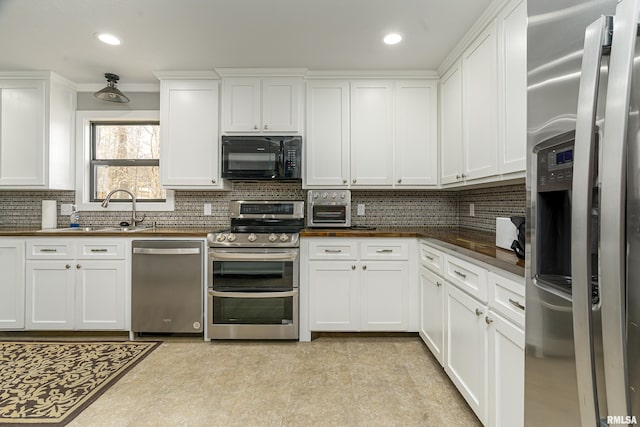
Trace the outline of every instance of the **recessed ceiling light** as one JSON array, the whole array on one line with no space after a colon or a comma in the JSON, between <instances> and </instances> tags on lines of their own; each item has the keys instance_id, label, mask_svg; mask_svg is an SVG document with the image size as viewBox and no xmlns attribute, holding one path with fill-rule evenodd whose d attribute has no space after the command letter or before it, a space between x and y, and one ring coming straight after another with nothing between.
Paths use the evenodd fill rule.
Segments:
<instances>
[{"instance_id":1,"label":"recessed ceiling light","mask_svg":"<svg viewBox=\"0 0 640 427\"><path fill-rule=\"evenodd\" d=\"M390 33L385 36L383 40L385 44L392 45L399 43L402 39L402 35L395 33Z\"/></svg>"},{"instance_id":2,"label":"recessed ceiling light","mask_svg":"<svg viewBox=\"0 0 640 427\"><path fill-rule=\"evenodd\" d=\"M110 34L104 33L96 33L95 36L101 41L107 44L112 45L120 45L121 43L119 39L115 36Z\"/></svg>"}]
</instances>

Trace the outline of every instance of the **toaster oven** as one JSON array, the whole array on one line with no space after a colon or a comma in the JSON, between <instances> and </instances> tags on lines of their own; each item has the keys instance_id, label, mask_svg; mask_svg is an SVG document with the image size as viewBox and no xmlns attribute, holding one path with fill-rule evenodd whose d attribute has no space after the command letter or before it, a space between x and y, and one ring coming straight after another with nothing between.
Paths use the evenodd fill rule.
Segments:
<instances>
[{"instance_id":1,"label":"toaster oven","mask_svg":"<svg viewBox=\"0 0 640 427\"><path fill-rule=\"evenodd\" d=\"M351 194L349 190L308 190L307 207L307 226L312 227L339 228L351 226Z\"/></svg>"}]
</instances>

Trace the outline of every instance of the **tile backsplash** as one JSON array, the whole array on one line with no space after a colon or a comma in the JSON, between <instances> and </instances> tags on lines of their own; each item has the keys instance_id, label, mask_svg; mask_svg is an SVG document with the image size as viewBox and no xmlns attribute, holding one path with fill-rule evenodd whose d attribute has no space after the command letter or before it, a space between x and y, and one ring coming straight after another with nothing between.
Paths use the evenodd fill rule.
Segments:
<instances>
[{"instance_id":1,"label":"tile backsplash","mask_svg":"<svg viewBox=\"0 0 640 427\"><path fill-rule=\"evenodd\" d=\"M449 227L462 227L486 231L495 231L495 216L525 215L525 185L516 185L459 191L366 191L352 190L352 221L354 225L380 226ZM227 227L229 223L228 204L230 200L306 200L306 192L299 183L270 182L266 183L240 182L234 184L232 192L176 191L175 196L175 210L171 212L145 212L143 203L138 204L139 211L147 215L145 223L155 223L160 227L193 227L214 229ZM75 192L71 191L2 191L0 195L0 227L41 228L41 200L58 200L58 227L68 227L69 217L60 215L60 204L65 203L74 203ZM81 226L113 226L130 218L130 212L81 211ZM212 215L204 216L204 203L212 203ZM358 204L365 204L365 216L356 216ZM475 203L475 217L469 216L469 203Z\"/></svg>"}]
</instances>

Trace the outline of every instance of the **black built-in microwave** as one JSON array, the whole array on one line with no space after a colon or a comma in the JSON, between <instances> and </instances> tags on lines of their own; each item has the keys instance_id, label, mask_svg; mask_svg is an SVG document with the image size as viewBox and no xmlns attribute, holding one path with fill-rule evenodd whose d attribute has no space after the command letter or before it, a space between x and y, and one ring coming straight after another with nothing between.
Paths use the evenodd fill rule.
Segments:
<instances>
[{"instance_id":1,"label":"black built-in microwave","mask_svg":"<svg viewBox=\"0 0 640 427\"><path fill-rule=\"evenodd\" d=\"M222 136L222 178L233 180L301 180L301 165L302 141L300 136Z\"/></svg>"}]
</instances>

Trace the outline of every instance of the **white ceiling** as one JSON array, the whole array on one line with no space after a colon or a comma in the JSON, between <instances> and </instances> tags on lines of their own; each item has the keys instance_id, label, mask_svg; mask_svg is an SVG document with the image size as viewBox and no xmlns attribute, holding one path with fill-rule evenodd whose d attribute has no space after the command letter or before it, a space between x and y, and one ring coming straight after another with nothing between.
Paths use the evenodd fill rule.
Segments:
<instances>
[{"instance_id":1,"label":"white ceiling","mask_svg":"<svg viewBox=\"0 0 640 427\"><path fill-rule=\"evenodd\" d=\"M151 70L209 70L218 67L303 67L315 70L435 70L489 4L491 0L0 0L0 71L52 70L79 84L102 83L105 71L120 74L122 84L158 83ZM95 32L108 32L116 35L123 41L119 47L107 46L93 37ZM380 40L390 30L404 34L404 42L395 46L384 45Z\"/></svg>"}]
</instances>

